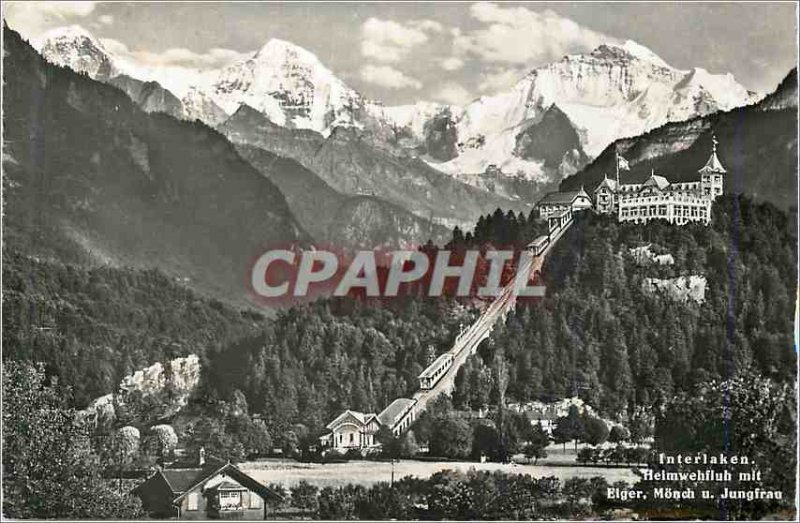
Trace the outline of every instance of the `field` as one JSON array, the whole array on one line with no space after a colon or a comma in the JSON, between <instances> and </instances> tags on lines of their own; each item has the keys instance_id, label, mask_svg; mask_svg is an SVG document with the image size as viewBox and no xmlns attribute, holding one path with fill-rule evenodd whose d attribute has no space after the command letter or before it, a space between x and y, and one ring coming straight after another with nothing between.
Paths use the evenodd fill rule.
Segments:
<instances>
[{"instance_id":1,"label":"field","mask_svg":"<svg viewBox=\"0 0 800 523\"><path fill-rule=\"evenodd\" d=\"M379 482L391 480L392 466L389 462L367 461L350 461L342 463L302 463L286 459L267 459L242 463L240 467L257 480L263 483L279 483L289 487L303 480L319 487L340 486L348 483L359 484L367 486ZM465 472L472 468L489 471L500 470L511 473L529 474L535 477L554 476L562 480L575 476L589 478L595 476L604 476L608 482L623 481L633 483L637 478L630 469L597 467L514 464L463 462L434 462L410 460L402 460L394 464L394 479L409 475L422 478L426 478L438 471L446 469L457 469Z\"/></svg>"}]
</instances>

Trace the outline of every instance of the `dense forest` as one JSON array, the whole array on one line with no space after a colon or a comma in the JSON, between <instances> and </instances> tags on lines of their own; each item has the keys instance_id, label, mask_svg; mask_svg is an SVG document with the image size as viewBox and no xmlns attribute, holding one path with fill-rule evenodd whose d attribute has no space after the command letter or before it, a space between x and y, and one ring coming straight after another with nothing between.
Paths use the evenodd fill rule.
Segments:
<instances>
[{"instance_id":1,"label":"dense forest","mask_svg":"<svg viewBox=\"0 0 800 523\"><path fill-rule=\"evenodd\" d=\"M724 197L714 205L714 225L676 227L657 222L637 227L590 214L580 218L550 256L542 272L548 296L536 302L522 304L462 371L454 399L458 408L482 409L489 402L496 353L501 353L509 368L508 400L551 400L576 394L609 417L623 418L637 406L652 406L704 379L733 375L736 369L752 363L764 375L783 382L793 376L792 325L796 251L786 215L768 204L756 204L745 198ZM6 358L42 361L74 390L76 406L113 390L122 377L149 364L192 353L201 356L205 375L201 393L215 399L230 398L236 389L244 393L250 408L283 426L297 422L318 429L344 408L378 412L394 398L413 392L417 375L435 355L448 348L460 325L474 317L475 307L443 300L406 297L391 303L364 303L350 299L326 300L281 311L268 320L257 313L236 311L216 301L202 298L157 272L108 268L86 269L30 258L6 251L4 267ZM497 213L483 218L467 235L456 229L449 247L520 244L538 232L536 223L521 215ZM708 280L704 303L687 302L641 291L643 278L701 274ZM646 243L673 254L676 264L668 266L647 265L634 260L628 249Z\"/></svg>"},{"instance_id":2,"label":"dense forest","mask_svg":"<svg viewBox=\"0 0 800 523\"><path fill-rule=\"evenodd\" d=\"M203 297L156 270L147 271L107 267L87 268L24 255L7 247L3 254L3 326L4 358L27 360L46 363L48 372L59 377L60 382L71 387L75 406L82 407L98 396L114 391L123 377L151 364L194 353L202 356L219 351L249 332L254 332L264 319L259 312L237 311L217 300Z\"/></svg>"},{"instance_id":3,"label":"dense forest","mask_svg":"<svg viewBox=\"0 0 800 523\"><path fill-rule=\"evenodd\" d=\"M474 360L462 370L456 406L478 408L485 402L486 392L473 386L486 374L491 374L496 351L500 351L511 369L507 394L518 401L552 400L576 394L608 416L622 418L639 406L651 407L708 378L725 378L750 365L779 382L793 379L795 364L792 336L794 309L793 290L796 280L796 242L785 214L769 204L757 204L744 197L724 197L713 206L714 225L677 227L655 221L643 226L620 224L610 218L590 214L580 218L548 258L543 273L548 296L539 302L522 304L480 352L482 358ZM646 277L667 278L695 274L707 277L704 303L672 299L660 293L643 293L642 284ZM646 244L673 255L675 264L663 266L638 262L628 249Z\"/></svg>"}]
</instances>

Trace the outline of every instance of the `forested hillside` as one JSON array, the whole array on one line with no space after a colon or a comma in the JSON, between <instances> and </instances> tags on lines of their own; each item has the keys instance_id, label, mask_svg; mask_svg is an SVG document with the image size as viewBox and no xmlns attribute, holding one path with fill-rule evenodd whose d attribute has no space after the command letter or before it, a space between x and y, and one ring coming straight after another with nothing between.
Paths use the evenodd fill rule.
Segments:
<instances>
[{"instance_id":1,"label":"forested hillside","mask_svg":"<svg viewBox=\"0 0 800 523\"><path fill-rule=\"evenodd\" d=\"M590 214L581 217L549 257L543 271L548 296L539 302L522 305L495 336L493 344L483 346L482 359L474 359L459 378L458 407L479 408L489 392L473 386L482 375L491 374L495 351L501 351L510 366L508 395L519 400L551 400L577 394L609 416L624 416L636 406L652 406L708 378L725 378L750 365L775 381L788 381L794 376L795 358L792 339L794 310L793 290L796 280L796 240L787 215L770 204L758 204L745 197L725 197L715 202L712 227L695 225L679 227L656 221L644 226L620 224L611 218ZM668 278L687 274L704 275L708 280L704 304L677 300L663 294L643 292L642 283L646 277ZM627 249L645 244L674 255L674 266L639 265Z\"/></svg>"},{"instance_id":2,"label":"forested hillside","mask_svg":"<svg viewBox=\"0 0 800 523\"><path fill-rule=\"evenodd\" d=\"M589 215L579 219L548 260L543 272L548 295L540 301L521 305L457 378L456 407L477 409L486 405L495 388L494 352L502 353L509 367L508 397L517 400L552 400L576 393L608 416L623 416L635 406L650 406L708 377L723 377L749 364L778 381L790 379L794 365L792 332L795 243L785 214L770 205L727 197L714 204L714 225L677 227L655 222L643 227L619 224L605 217ZM7 312L4 316L5 357L44 361L68 385L75 387L77 404L113 390L122 376L154 362L191 353L200 354L204 369L203 396L228 402L239 389L253 413L263 413L279 428L299 422L316 431L344 408L377 412L396 397L408 395L416 386L416 376L433 357L450 345L460 322L470 321L470 310L453 302L410 298L389 305L348 300L329 300L284 311L268 320L199 297L158 273L105 269L87 270L9 255L3 269ZM536 233L536 225L519 215L496 213L481 219L475 231L454 233L453 244L510 244ZM642 291L644 277L666 278L684 274L702 274L709 280L703 305ZM627 249L647 242L675 256L675 266L638 265Z\"/></svg>"},{"instance_id":3,"label":"forested hillside","mask_svg":"<svg viewBox=\"0 0 800 523\"><path fill-rule=\"evenodd\" d=\"M437 354L448 348L457 331L459 322L468 321L467 311L435 299L420 301L415 298L395 306L384 308L351 300L332 300L282 312L258 335L244 338L210 361L207 383L215 398L229 399L237 389L244 393L252 411L264 414L275 428L284 428L294 423L301 423L316 432L345 409L367 412L379 412L396 398L410 395L417 387L417 377Z\"/></svg>"},{"instance_id":4,"label":"forested hillside","mask_svg":"<svg viewBox=\"0 0 800 523\"><path fill-rule=\"evenodd\" d=\"M7 248L3 260L3 325L4 359L28 360L46 363L48 372L59 377L61 384L73 388L73 406L82 407L98 396L115 391L122 377L151 364L194 353L203 358L221 349L262 324L263 319L259 313L239 312L219 301L202 297L157 270L145 271L105 267L89 269L22 255Z\"/></svg>"}]
</instances>

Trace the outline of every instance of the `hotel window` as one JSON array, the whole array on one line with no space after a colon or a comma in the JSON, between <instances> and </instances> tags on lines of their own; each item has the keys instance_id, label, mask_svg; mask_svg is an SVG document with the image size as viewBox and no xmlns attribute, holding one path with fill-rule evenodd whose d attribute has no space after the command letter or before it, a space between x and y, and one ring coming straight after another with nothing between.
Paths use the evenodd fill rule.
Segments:
<instances>
[{"instance_id":1,"label":"hotel window","mask_svg":"<svg viewBox=\"0 0 800 523\"><path fill-rule=\"evenodd\" d=\"M198 510L199 494L193 492L188 495L187 500L187 510L194 511Z\"/></svg>"}]
</instances>

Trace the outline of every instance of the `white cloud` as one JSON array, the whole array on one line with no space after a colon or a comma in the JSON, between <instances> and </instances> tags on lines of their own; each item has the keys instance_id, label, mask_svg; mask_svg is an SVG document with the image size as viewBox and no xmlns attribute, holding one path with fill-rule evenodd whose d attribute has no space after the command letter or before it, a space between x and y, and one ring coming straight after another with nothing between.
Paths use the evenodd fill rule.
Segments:
<instances>
[{"instance_id":1,"label":"white cloud","mask_svg":"<svg viewBox=\"0 0 800 523\"><path fill-rule=\"evenodd\" d=\"M162 52L140 51L132 51L123 43L111 38L103 38L99 40L107 50L118 57L135 61L138 65L155 67L166 66L176 66L201 69L219 69L239 60L252 56L254 52L247 52L243 53L229 49L221 48L213 48L204 53L198 53L185 48L171 48Z\"/></svg>"},{"instance_id":2,"label":"white cloud","mask_svg":"<svg viewBox=\"0 0 800 523\"><path fill-rule=\"evenodd\" d=\"M130 54L130 52L126 45L119 41L115 39L109 38L100 38L99 40L102 45L109 53L114 55L125 56Z\"/></svg>"},{"instance_id":3,"label":"white cloud","mask_svg":"<svg viewBox=\"0 0 800 523\"><path fill-rule=\"evenodd\" d=\"M440 33L444 30L444 26L440 23L436 21L425 19L421 20L414 20L409 22L410 26L417 28L423 31L436 33Z\"/></svg>"},{"instance_id":4,"label":"white cloud","mask_svg":"<svg viewBox=\"0 0 800 523\"><path fill-rule=\"evenodd\" d=\"M617 39L582 26L549 10L539 12L530 10L526 7L505 7L489 2L477 2L470 7L471 16L485 25L481 28L454 37L454 47L458 52L471 54L487 61L529 65L533 66L556 60L567 54L589 51L604 43L616 43Z\"/></svg>"},{"instance_id":5,"label":"white cloud","mask_svg":"<svg viewBox=\"0 0 800 523\"><path fill-rule=\"evenodd\" d=\"M55 26L62 25L68 21L87 17L92 13L95 7L95 2L43 1L45 2L10 1L4 3L4 16L11 28L18 31L27 39L32 39L36 38L49 29Z\"/></svg>"},{"instance_id":6,"label":"white cloud","mask_svg":"<svg viewBox=\"0 0 800 523\"><path fill-rule=\"evenodd\" d=\"M114 22L114 17L111 15L106 14L98 17L98 21L102 24L105 25L112 25Z\"/></svg>"},{"instance_id":7,"label":"white cloud","mask_svg":"<svg viewBox=\"0 0 800 523\"><path fill-rule=\"evenodd\" d=\"M437 91L433 95L434 99L450 104L457 105L463 105L472 100L472 98L469 92L462 86L456 83L451 82L444 85Z\"/></svg>"},{"instance_id":8,"label":"white cloud","mask_svg":"<svg viewBox=\"0 0 800 523\"><path fill-rule=\"evenodd\" d=\"M494 69L481 74L478 87L481 92L490 94L507 90L514 86L525 74L524 69L511 68L507 69Z\"/></svg>"},{"instance_id":9,"label":"white cloud","mask_svg":"<svg viewBox=\"0 0 800 523\"><path fill-rule=\"evenodd\" d=\"M365 21L361 28L361 52L363 56L385 62L398 62L405 58L412 48L428 41L428 32L437 33L441 32L445 29L440 23L430 20L422 20L410 21L405 24L390 20L383 20L372 17Z\"/></svg>"},{"instance_id":10,"label":"white cloud","mask_svg":"<svg viewBox=\"0 0 800 523\"><path fill-rule=\"evenodd\" d=\"M400 89L409 88L417 90L422 88L422 83L418 80L409 76L398 70L390 66L382 65L378 66L370 64L361 67L360 74L361 79L367 82L387 88L394 89Z\"/></svg>"},{"instance_id":11,"label":"white cloud","mask_svg":"<svg viewBox=\"0 0 800 523\"><path fill-rule=\"evenodd\" d=\"M171 48L162 52L140 51L132 51L124 44L114 39L105 38L100 40L104 48L113 55L124 71L136 78L156 81L179 96L183 96L192 85L206 85L220 69L236 61L253 55L253 53L241 53L233 50L221 48L213 48L204 53L195 52L185 48Z\"/></svg>"},{"instance_id":12,"label":"white cloud","mask_svg":"<svg viewBox=\"0 0 800 523\"><path fill-rule=\"evenodd\" d=\"M460 69L464 66L464 62L461 58L455 57L449 57L441 60L440 63L441 67L447 71L454 71Z\"/></svg>"}]
</instances>

